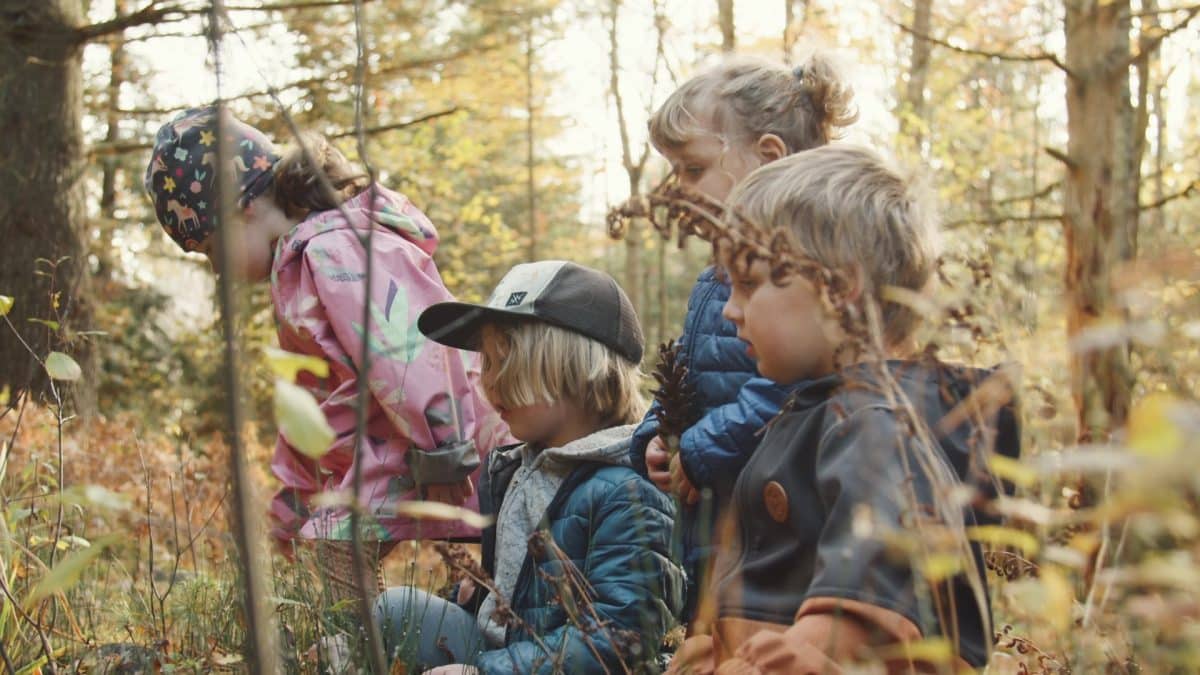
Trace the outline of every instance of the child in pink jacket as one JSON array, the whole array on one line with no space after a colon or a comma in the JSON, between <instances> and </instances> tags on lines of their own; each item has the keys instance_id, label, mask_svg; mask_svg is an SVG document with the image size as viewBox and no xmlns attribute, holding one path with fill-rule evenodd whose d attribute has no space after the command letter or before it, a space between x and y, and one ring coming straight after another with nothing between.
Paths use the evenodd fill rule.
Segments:
<instances>
[{"instance_id":1,"label":"child in pink jacket","mask_svg":"<svg viewBox=\"0 0 1200 675\"><path fill-rule=\"evenodd\" d=\"M416 328L416 318L428 305L451 300L432 258L438 235L429 220L403 196L369 180L322 137L304 138L316 167L306 161L301 149L281 158L263 133L227 115L223 125L232 157L221 168L234 170L239 226L212 237L219 224L215 194L216 110L212 107L186 111L160 129L144 181L161 224L183 250L206 253L218 274L218 238L229 246L230 274L241 281L269 281L282 349L319 358L330 364L328 378L301 373L299 383L313 393L336 435L330 450L317 460L300 453L280 435L271 467L282 485L269 509L275 538L322 541L318 557L334 601L356 594L350 558L350 518L346 508L316 506L311 498L321 492L352 492L355 462L362 466L359 502L366 515L364 535L372 567L399 541L423 538L477 537L478 532L458 521L418 521L395 514L398 503L425 497L478 509L471 477L481 461L480 452L508 442L508 431L481 394L476 356L451 350L425 339ZM367 405L367 425L360 452L355 454L356 410ZM373 228L371 298L365 296L367 228ZM363 313L370 306L368 372L362 373ZM367 377L368 400L357 399L359 377ZM318 171L323 171L334 191L320 189Z\"/></svg>"}]
</instances>

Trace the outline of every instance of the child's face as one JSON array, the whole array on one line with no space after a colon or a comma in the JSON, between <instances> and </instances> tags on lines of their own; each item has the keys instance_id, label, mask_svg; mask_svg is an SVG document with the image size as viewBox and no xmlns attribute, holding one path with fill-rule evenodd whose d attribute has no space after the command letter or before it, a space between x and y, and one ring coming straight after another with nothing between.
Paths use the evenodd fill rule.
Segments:
<instances>
[{"instance_id":1,"label":"child's face","mask_svg":"<svg viewBox=\"0 0 1200 675\"><path fill-rule=\"evenodd\" d=\"M502 340L494 330L484 330L481 339L481 359L482 375L481 380L486 398L508 426L512 436L523 442L541 447L559 447L584 435L578 427L581 413L576 406L564 401L549 403L540 402L524 406L506 405L497 392L496 382L498 374L506 356Z\"/></svg>"},{"instance_id":2,"label":"child's face","mask_svg":"<svg viewBox=\"0 0 1200 675\"><path fill-rule=\"evenodd\" d=\"M747 343L747 354L756 359L759 372L765 377L783 384L821 377L834 372L834 354L839 341L840 331L835 321L827 315L812 283L798 274L785 278L781 286L771 281L767 262L757 260L744 274L736 273L727 264L732 284L731 296L723 310L723 316L736 325L738 337Z\"/></svg>"},{"instance_id":3,"label":"child's face","mask_svg":"<svg viewBox=\"0 0 1200 675\"><path fill-rule=\"evenodd\" d=\"M752 144L727 141L708 116L697 119L698 128L684 144L669 148L659 148L660 152L670 163L679 183L685 187L698 191L723 203L735 185L764 162L756 153Z\"/></svg>"},{"instance_id":4,"label":"child's face","mask_svg":"<svg viewBox=\"0 0 1200 675\"><path fill-rule=\"evenodd\" d=\"M231 236L237 240L228 252L230 265L229 272L235 280L246 282L261 282L269 277L273 256L274 242L291 228L292 224L271 200L260 198L252 201L245 209L234 213L239 222L235 227L225 229L223 233L227 239ZM207 256L215 273L222 274L219 237L214 233L197 249Z\"/></svg>"}]
</instances>

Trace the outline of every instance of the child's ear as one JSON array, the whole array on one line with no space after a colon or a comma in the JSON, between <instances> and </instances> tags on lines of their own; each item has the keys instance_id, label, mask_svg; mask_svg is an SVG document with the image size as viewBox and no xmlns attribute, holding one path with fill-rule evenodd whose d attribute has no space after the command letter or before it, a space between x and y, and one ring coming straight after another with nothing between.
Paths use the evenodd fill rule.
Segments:
<instances>
[{"instance_id":1,"label":"child's ear","mask_svg":"<svg viewBox=\"0 0 1200 675\"><path fill-rule=\"evenodd\" d=\"M762 164L766 164L782 158L789 154L786 144L778 135L771 133L761 135L755 145L755 152Z\"/></svg>"}]
</instances>

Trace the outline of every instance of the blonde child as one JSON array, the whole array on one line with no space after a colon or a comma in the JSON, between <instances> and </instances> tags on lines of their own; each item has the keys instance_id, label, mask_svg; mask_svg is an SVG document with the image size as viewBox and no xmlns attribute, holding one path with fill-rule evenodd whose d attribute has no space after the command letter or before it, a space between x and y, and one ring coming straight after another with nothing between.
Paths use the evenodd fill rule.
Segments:
<instances>
[{"instance_id":1,"label":"blonde child","mask_svg":"<svg viewBox=\"0 0 1200 675\"><path fill-rule=\"evenodd\" d=\"M271 506L274 536L281 541L321 541L319 557L333 602L357 595L350 558L348 510L314 505L310 499L319 492L351 491L355 464L362 464L360 502L368 517L367 541L371 566L400 540L478 536L478 532L457 523L420 523L394 514L399 501L427 497L476 507L470 475L480 464L480 453L509 437L480 392L478 363L423 340L409 328L424 307L451 299L431 257L439 240L431 223L406 197L370 181L325 139L315 135L305 138L315 165L307 162L300 147L281 157L265 134L229 115L221 126L233 155L217 166L217 109L209 107L185 111L159 130L144 181L162 227L183 250L207 254L215 270L249 282L269 281L281 348L328 362L328 378L302 373L300 383L315 395L336 436L326 455L315 460L297 451L281 434L271 467L282 485ZM232 171L239 228L218 222L217 171ZM373 227L370 253L373 257L372 296L364 295L367 251L360 239ZM363 309L371 306L369 370L363 370ZM357 407L368 407L361 452L354 452ZM227 246L231 269L219 270L219 245ZM358 399L358 382L368 377L368 399ZM323 172L334 190L326 193L317 178Z\"/></svg>"},{"instance_id":2,"label":"blonde child","mask_svg":"<svg viewBox=\"0 0 1200 675\"><path fill-rule=\"evenodd\" d=\"M758 59L736 58L722 63L688 80L652 115L649 125L652 144L670 163L678 182L722 202L733 187L755 168L799 151L826 144L857 117L851 106L852 93L826 57L817 54L791 69ZM760 429L777 413L789 389L758 375L752 358L736 338L734 326L720 315L730 287L710 266L701 273L690 295L680 345L697 393L698 421L681 435L679 452L671 466L653 408L635 432L632 452L635 466L665 491L677 491L686 506L681 514L683 558L690 577L685 621L695 617L702 578L709 566L714 525L727 502L736 476L758 442Z\"/></svg>"},{"instance_id":3,"label":"blonde child","mask_svg":"<svg viewBox=\"0 0 1200 675\"><path fill-rule=\"evenodd\" d=\"M482 512L496 516L496 524L484 532L483 564L495 582L480 603L464 603L477 612L410 587L392 588L378 599L375 610L391 657L403 655L407 666L434 667L433 673L579 673L640 672L654 663L659 644L682 603L683 572L668 557L674 509L670 500L629 467L629 437L644 408L638 387L643 338L632 305L615 281L604 273L564 261L544 261L514 266L483 306L447 302L429 307L419 319L422 333L446 345L482 352L484 391L521 443L492 451L480 485ZM548 536L552 543L536 546L538 536Z\"/></svg>"},{"instance_id":4,"label":"blonde child","mask_svg":"<svg viewBox=\"0 0 1200 675\"><path fill-rule=\"evenodd\" d=\"M983 521L983 515L946 504L951 490L962 481L973 481L985 440L995 438L995 450L1014 456L1020 446L1011 409L986 419L972 415L948 428L943 420L988 373L924 360L902 360L920 318L905 305L886 299L889 287L921 293L933 274L937 255L932 217L911 185L868 149L834 145L798 154L754 171L730 196L728 216L768 235L785 232L798 262L815 264L846 282L825 297L821 278L791 270L776 275L764 258L744 257L733 247L721 247L719 262L732 278L733 292L724 310L766 378L799 386L740 474L732 493L735 539L719 556L714 579L718 611L713 635L690 638L671 665L675 673L831 673L879 648L889 672L929 671L930 663L910 663L898 645L941 636L953 646L956 668L985 665L991 645L990 612L985 587L971 585L969 571L937 585L926 583L912 561L887 543L923 537L928 529L949 533ZM979 548L958 548L962 569L984 574ZM863 320L878 309L877 332Z\"/></svg>"}]
</instances>

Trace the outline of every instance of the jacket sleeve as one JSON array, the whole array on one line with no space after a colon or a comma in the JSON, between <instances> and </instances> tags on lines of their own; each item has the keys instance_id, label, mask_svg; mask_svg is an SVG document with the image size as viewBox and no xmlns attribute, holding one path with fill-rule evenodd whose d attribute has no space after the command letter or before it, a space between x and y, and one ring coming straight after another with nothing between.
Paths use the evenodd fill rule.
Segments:
<instances>
[{"instance_id":1,"label":"jacket sleeve","mask_svg":"<svg viewBox=\"0 0 1200 675\"><path fill-rule=\"evenodd\" d=\"M611 487L588 510L592 535L582 573L593 592L590 602L581 603L581 617L541 636L538 641L526 640L510 643L507 647L483 652L476 665L490 675L517 673L547 673L620 672L637 671L637 664L653 660L658 647L682 605L683 572L669 558L669 542L674 513L671 503L646 480L632 478Z\"/></svg>"},{"instance_id":2,"label":"jacket sleeve","mask_svg":"<svg viewBox=\"0 0 1200 675\"><path fill-rule=\"evenodd\" d=\"M641 422L632 435L630 450L630 457L632 468L642 476L647 477L648 473L645 461L645 455L648 445L658 433L658 421L655 413L660 407L657 401L655 400Z\"/></svg>"},{"instance_id":3,"label":"jacket sleeve","mask_svg":"<svg viewBox=\"0 0 1200 675\"><path fill-rule=\"evenodd\" d=\"M757 375L747 381L740 389L734 401L714 408L683 434L680 445L681 464L690 481L698 488L709 487L722 497L730 494L737 476L761 440L761 432L769 421L776 415L793 389Z\"/></svg>"}]
</instances>

